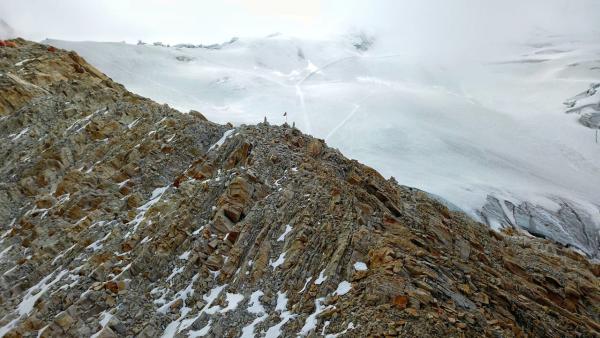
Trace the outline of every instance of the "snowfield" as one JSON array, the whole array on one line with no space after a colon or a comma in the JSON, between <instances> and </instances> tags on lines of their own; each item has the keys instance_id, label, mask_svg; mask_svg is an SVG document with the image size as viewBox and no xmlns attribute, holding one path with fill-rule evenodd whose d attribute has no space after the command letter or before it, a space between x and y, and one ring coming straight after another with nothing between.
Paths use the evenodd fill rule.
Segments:
<instances>
[{"instance_id":1,"label":"snowfield","mask_svg":"<svg viewBox=\"0 0 600 338\"><path fill-rule=\"evenodd\" d=\"M198 110L211 121L254 124L266 117L270 123L282 124L286 111L288 122L338 148L346 155L373 167L386 176L394 176L398 182L424 190L494 227L515 226L575 247L589 256L598 258L600 241L600 144L595 143L594 131L579 124L577 114L565 114L564 101L585 90L600 79L600 40L598 36L582 37L546 36L538 34L503 49L492 57L467 59L463 62L447 62L443 58L374 45L366 50L359 50L348 37L330 41L301 40L280 35L253 39L240 39L216 48L193 48L92 42L44 41L57 47L75 50L103 72L132 91L183 111Z\"/></svg>"}]
</instances>

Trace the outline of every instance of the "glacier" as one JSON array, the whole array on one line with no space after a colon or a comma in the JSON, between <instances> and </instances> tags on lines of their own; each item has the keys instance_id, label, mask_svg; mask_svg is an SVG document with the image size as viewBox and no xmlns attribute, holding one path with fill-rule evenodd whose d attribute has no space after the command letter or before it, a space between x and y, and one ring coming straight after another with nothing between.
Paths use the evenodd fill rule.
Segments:
<instances>
[{"instance_id":1,"label":"glacier","mask_svg":"<svg viewBox=\"0 0 600 338\"><path fill-rule=\"evenodd\" d=\"M387 177L392 176L399 182L425 191L496 229L510 227L571 246L591 258L600 259L600 145L595 142L593 129L585 128L578 122L579 114L565 114L564 102L600 79L600 39L595 35L577 37L543 34L528 36L484 57L471 57L459 62L445 60L443 55L425 55L408 48L388 48L376 39L360 44L347 36L326 40L307 40L279 34L261 38L239 38L218 46L180 45L169 47L162 45L104 42L45 40L47 44L76 51L106 74L132 91L183 111L198 110L211 121L236 125L262 122L264 118L275 124L287 122L341 150L344 154L375 168Z\"/></svg>"}]
</instances>

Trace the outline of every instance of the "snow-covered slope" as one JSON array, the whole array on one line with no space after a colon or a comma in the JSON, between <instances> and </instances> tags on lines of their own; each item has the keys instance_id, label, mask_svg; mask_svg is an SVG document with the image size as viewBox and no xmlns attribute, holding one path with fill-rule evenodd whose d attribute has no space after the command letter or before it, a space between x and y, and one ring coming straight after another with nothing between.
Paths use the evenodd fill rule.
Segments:
<instances>
[{"instance_id":1,"label":"snow-covered slope","mask_svg":"<svg viewBox=\"0 0 600 338\"><path fill-rule=\"evenodd\" d=\"M491 58L449 62L430 54L426 57L402 50L386 49L376 43L365 51L356 48L350 38L333 41L306 41L279 35L257 39L240 39L221 48L182 48L116 43L45 41L58 47L75 50L108 75L134 92L183 110L199 110L214 122L259 123L265 115L271 123L284 123L283 113L302 130L324 139L331 145L407 185L414 186L436 195L493 226L516 226L576 247L592 256L598 256L600 238L600 146L594 142L594 130L582 128L575 115L564 114L563 102L600 79L600 41L596 38L577 39L553 36L535 36ZM565 219L564 205L574 214Z\"/></svg>"}]
</instances>

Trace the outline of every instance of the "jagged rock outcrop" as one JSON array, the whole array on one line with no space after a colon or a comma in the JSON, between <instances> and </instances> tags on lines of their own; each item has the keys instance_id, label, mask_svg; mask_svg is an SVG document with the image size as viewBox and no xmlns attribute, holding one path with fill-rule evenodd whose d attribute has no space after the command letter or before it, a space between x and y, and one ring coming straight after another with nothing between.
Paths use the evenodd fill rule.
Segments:
<instances>
[{"instance_id":1,"label":"jagged rock outcrop","mask_svg":"<svg viewBox=\"0 0 600 338\"><path fill-rule=\"evenodd\" d=\"M9 337L146 337L359 336L597 336L600 332L600 266L577 253L546 240L495 231L443 206L425 193L383 178L374 170L346 157L317 140L286 125L233 126L210 123L200 113L184 114L128 92L73 53L17 39L17 48L0 48L0 178L0 334Z\"/></svg>"}]
</instances>

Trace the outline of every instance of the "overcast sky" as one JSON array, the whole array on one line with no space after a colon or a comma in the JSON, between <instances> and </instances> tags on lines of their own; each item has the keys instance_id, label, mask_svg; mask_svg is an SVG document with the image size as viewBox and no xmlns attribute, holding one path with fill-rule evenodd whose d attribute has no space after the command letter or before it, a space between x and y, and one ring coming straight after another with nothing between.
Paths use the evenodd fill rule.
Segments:
<instances>
[{"instance_id":1,"label":"overcast sky","mask_svg":"<svg viewBox=\"0 0 600 338\"><path fill-rule=\"evenodd\" d=\"M324 38L346 33L350 28L365 29L382 36L395 37L403 41L431 41L450 44L513 39L538 29L554 34L599 31L600 1L588 0L392 0L300 0L296 1L274 0L117 0L95 1L65 0L0 0L0 18L7 22L21 36L34 40L49 38L72 40L119 41L135 42L139 39L150 42L159 41L166 43L212 43L227 40L234 36L257 37L279 32L292 36L308 38Z\"/></svg>"}]
</instances>

